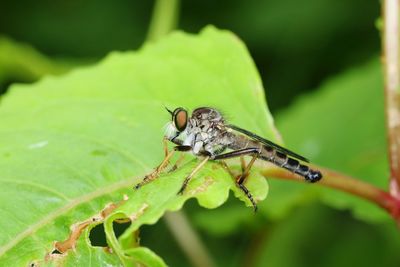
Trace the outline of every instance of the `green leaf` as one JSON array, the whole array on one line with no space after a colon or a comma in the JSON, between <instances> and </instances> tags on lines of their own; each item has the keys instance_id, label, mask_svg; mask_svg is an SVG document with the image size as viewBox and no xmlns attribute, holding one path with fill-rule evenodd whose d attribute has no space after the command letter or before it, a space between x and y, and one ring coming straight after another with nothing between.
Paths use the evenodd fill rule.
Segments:
<instances>
[{"instance_id":1,"label":"green leaf","mask_svg":"<svg viewBox=\"0 0 400 267\"><path fill-rule=\"evenodd\" d=\"M383 85L381 69L378 59L374 59L364 65L349 71L329 81L314 94L306 95L277 117L278 125L287 146L310 157L312 161L323 166L348 174L384 189L388 187L388 163L386 154L387 150L385 137ZM275 180L270 180L271 188L274 188L269 197L269 206L265 205L265 211L269 214L281 216L293 205L318 196L327 204L340 209L350 209L356 217L372 222L380 222L390 220L390 216L381 209L367 201L342 192L326 188L322 190L298 184Z\"/></svg>"},{"instance_id":2,"label":"green leaf","mask_svg":"<svg viewBox=\"0 0 400 267\"><path fill-rule=\"evenodd\" d=\"M199 106L214 106L225 112L232 122L275 141L277 137L272 118L265 107L263 89L258 73L244 45L233 34L208 27L197 36L176 32L156 44L148 44L137 53L113 53L97 66L79 69L59 78L48 77L33 85L25 86L21 85L13 86L2 100L0 108L0 182L3 189L0 195L0 228L4 230L0 237L0 266L25 266L33 261L43 265L52 265L58 263L86 265L92 262L102 262L116 266L122 264L131 265L142 257L163 264L155 255L152 260L147 250L127 248L129 237L140 225L155 223L166 210L178 210L188 198L195 197L202 206L213 209L226 201L230 188L249 204L243 195L236 187L231 178L218 164L210 163L193 178L183 197L176 194L184 178L197 162L191 155L187 156L187 163L176 171L165 175L135 192L131 187L163 159L162 141L163 126L171 117L164 109L164 105L172 108L180 106L192 109ZM91 246L87 236L93 225L104 223L108 242L112 249L112 255ZM90 224L76 238L76 242L61 255L51 254L57 241L68 240L71 225L83 225ZM261 200L266 197L268 187L264 178L254 171L247 184L256 199ZM111 224L114 219L128 216L133 222L119 241L115 237ZM123 204L105 221L104 213L109 214L113 206Z\"/></svg>"},{"instance_id":3,"label":"green leaf","mask_svg":"<svg viewBox=\"0 0 400 267\"><path fill-rule=\"evenodd\" d=\"M126 249L126 253L130 256L136 261L147 266L161 267L166 266L166 265L162 259L158 257L155 253L148 249L144 247L137 247L139 248L135 248L127 250Z\"/></svg>"}]
</instances>

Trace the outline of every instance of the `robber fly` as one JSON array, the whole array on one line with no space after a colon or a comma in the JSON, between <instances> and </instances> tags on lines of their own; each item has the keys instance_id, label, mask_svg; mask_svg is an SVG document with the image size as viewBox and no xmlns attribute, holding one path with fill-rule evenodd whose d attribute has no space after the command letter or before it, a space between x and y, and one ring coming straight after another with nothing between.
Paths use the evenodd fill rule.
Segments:
<instances>
[{"instance_id":1,"label":"robber fly","mask_svg":"<svg viewBox=\"0 0 400 267\"><path fill-rule=\"evenodd\" d=\"M240 127L227 123L219 111L214 108L208 107L201 107L194 110L190 116L184 108L180 107L173 111L166 109L173 116L167 127L164 140L170 141L176 145L171 152L168 151L166 142L164 141L165 157L161 164L156 168L154 172L144 178L140 183L135 186L136 189L156 178L160 173L169 163L174 151L192 152L196 156L202 159L186 178L178 194L182 194L191 178L210 160L219 161L226 167L228 167L223 160L227 159L240 157L242 161L242 171L241 175L235 178L236 183L251 202L255 211L257 208L256 204L251 194L244 184L251 168L257 159L265 160L289 171L304 177L306 181L313 183L319 181L322 177L321 172L310 168L299 161L309 162L306 158ZM251 160L246 167L242 156L252 156Z\"/></svg>"}]
</instances>

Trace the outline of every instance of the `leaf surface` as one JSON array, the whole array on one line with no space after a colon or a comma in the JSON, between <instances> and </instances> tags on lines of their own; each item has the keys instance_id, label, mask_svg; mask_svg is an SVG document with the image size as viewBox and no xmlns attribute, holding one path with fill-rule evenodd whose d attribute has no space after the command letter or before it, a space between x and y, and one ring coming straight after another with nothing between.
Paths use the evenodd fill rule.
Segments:
<instances>
[{"instance_id":1,"label":"leaf surface","mask_svg":"<svg viewBox=\"0 0 400 267\"><path fill-rule=\"evenodd\" d=\"M126 246L132 233L141 225L155 223L165 211L179 209L188 198L195 197L202 206L213 209L226 201L230 188L244 201L244 196L235 186L230 176L218 164L208 163L192 181L183 197L176 194L185 177L198 161L188 154L186 164L174 172L164 175L136 192L131 188L156 166L163 158L162 142L163 126L170 120L170 116L164 109L164 105L172 109L181 106L191 109L201 106L211 106L221 109L232 122L274 141L278 141L272 118L265 106L265 98L260 78L246 49L239 39L230 33L209 27L196 36L175 32L156 44L148 44L138 52L122 53L113 53L98 65L75 70L62 77L47 77L32 86L15 85L1 100L0 111L0 183L3 190L0 194L0 226L3 230L0 236L0 266L25 266L31 263L97 266L101 262L113 266L125 265L129 266L146 258L162 267L163 262L144 248L133 249ZM88 234L93 225L83 228L75 243L61 255L48 254L54 250L55 242L67 240L71 232L70 227L85 224L89 219L95 224L104 223L104 213L113 205L120 205L106 221L105 228L109 244L113 250L111 254L90 245ZM247 185L257 200L265 199L268 189L266 180L253 171ZM133 223L120 240L116 240L111 225L116 217L129 217Z\"/></svg>"}]
</instances>

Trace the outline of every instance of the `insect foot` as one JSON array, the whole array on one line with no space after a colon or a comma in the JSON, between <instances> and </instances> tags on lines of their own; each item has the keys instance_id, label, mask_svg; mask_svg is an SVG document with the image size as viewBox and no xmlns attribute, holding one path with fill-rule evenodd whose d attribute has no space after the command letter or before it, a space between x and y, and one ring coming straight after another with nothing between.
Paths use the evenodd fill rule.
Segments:
<instances>
[{"instance_id":1,"label":"insect foot","mask_svg":"<svg viewBox=\"0 0 400 267\"><path fill-rule=\"evenodd\" d=\"M142 180L142 181L135 185L134 188L135 189L137 190L138 189L147 183L150 182L151 179L153 178L152 175L146 175Z\"/></svg>"},{"instance_id":2,"label":"insect foot","mask_svg":"<svg viewBox=\"0 0 400 267\"><path fill-rule=\"evenodd\" d=\"M183 184L181 188L178 192L177 195L183 195L184 190L185 192L186 187L185 183L184 186Z\"/></svg>"}]
</instances>

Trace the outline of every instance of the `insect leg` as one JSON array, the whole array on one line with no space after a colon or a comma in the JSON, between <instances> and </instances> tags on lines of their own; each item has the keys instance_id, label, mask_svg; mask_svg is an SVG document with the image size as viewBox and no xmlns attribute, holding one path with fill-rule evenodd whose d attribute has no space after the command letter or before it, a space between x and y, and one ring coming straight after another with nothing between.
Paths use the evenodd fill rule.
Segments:
<instances>
[{"instance_id":1,"label":"insect leg","mask_svg":"<svg viewBox=\"0 0 400 267\"><path fill-rule=\"evenodd\" d=\"M244 182L248 175L250 170L253 165L255 161L258 157L258 154L254 154L251 160L244 170L242 170L242 173L238 180L239 185L240 184Z\"/></svg>"},{"instance_id":2,"label":"insect leg","mask_svg":"<svg viewBox=\"0 0 400 267\"><path fill-rule=\"evenodd\" d=\"M215 160L222 159L232 158L241 156L242 170L242 174L237 178L234 177L237 185L245 194L252 204L255 212L257 211L257 206L255 200L254 200L252 195L245 185L244 184L246 177L247 177L250 170L255 161L261 153L261 149L259 148L244 148L246 149L242 149L215 156L214 158ZM248 165L244 168L244 162L243 155L247 155L249 154L253 154L253 156L251 160ZM222 164L227 167L225 162Z\"/></svg>"},{"instance_id":3,"label":"insect leg","mask_svg":"<svg viewBox=\"0 0 400 267\"><path fill-rule=\"evenodd\" d=\"M241 162L242 174L240 180L239 178L240 183L243 183L243 180L247 177L250 170L255 161L259 156L261 152L261 149L257 148L247 148L243 149L237 150L223 154L218 155L213 158L215 160L226 159L230 158L239 157L240 155ZM243 156L248 154L252 154L253 156L251 160L247 166L246 165Z\"/></svg>"},{"instance_id":4,"label":"insect leg","mask_svg":"<svg viewBox=\"0 0 400 267\"><path fill-rule=\"evenodd\" d=\"M167 172L169 173L175 171L178 167L179 165L183 160L185 156L185 155L183 152L175 163ZM186 152L191 150L192 148L191 146L179 145L174 148L177 151Z\"/></svg>"},{"instance_id":5,"label":"insect leg","mask_svg":"<svg viewBox=\"0 0 400 267\"><path fill-rule=\"evenodd\" d=\"M137 185L133 188L138 189L145 184L146 184L158 177L161 172L168 166L169 162L169 161L176 151L187 151L191 149L191 147L189 146L177 145L179 146L175 146L173 150L169 151L168 152L168 149L165 157L161 163L157 166L153 172L145 176L141 182L137 184Z\"/></svg>"},{"instance_id":6,"label":"insect leg","mask_svg":"<svg viewBox=\"0 0 400 267\"><path fill-rule=\"evenodd\" d=\"M258 207L257 206L255 200L254 200L252 195L245 185L243 183L239 183L236 181L237 186L244 192L246 196L250 201L252 203L254 212L257 212Z\"/></svg>"},{"instance_id":7,"label":"insect leg","mask_svg":"<svg viewBox=\"0 0 400 267\"><path fill-rule=\"evenodd\" d=\"M212 160L216 160L233 158L246 155L253 154L260 154L261 152L262 151L258 148L243 148L245 149L241 149L229 152L222 154L216 155L211 158Z\"/></svg>"},{"instance_id":8,"label":"insect leg","mask_svg":"<svg viewBox=\"0 0 400 267\"><path fill-rule=\"evenodd\" d=\"M179 190L178 194L183 194L184 190L186 189L187 185L192 177L201 169L210 158L210 156L206 156L191 172L185 179L183 184L182 185L181 189Z\"/></svg>"},{"instance_id":9,"label":"insect leg","mask_svg":"<svg viewBox=\"0 0 400 267\"><path fill-rule=\"evenodd\" d=\"M229 173L229 174L235 181L236 179L236 178L234 174L226 163L225 161L221 160L217 162Z\"/></svg>"},{"instance_id":10,"label":"insect leg","mask_svg":"<svg viewBox=\"0 0 400 267\"><path fill-rule=\"evenodd\" d=\"M241 168L243 174L244 172L246 167L246 163L244 158L242 155L240 158L241 164Z\"/></svg>"},{"instance_id":11,"label":"insect leg","mask_svg":"<svg viewBox=\"0 0 400 267\"><path fill-rule=\"evenodd\" d=\"M241 182L239 182L240 180L243 176L241 174L239 177L235 176L225 161L221 160L219 162L222 167L228 172L235 182L235 183L245 194L248 199L249 199L253 206L254 212L258 211L257 210L257 206L251 194L248 189L244 186L244 180Z\"/></svg>"},{"instance_id":12,"label":"insect leg","mask_svg":"<svg viewBox=\"0 0 400 267\"><path fill-rule=\"evenodd\" d=\"M158 176L163 169L168 165L169 161L169 160L173 155L175 151L176 150L171 150L173 151L168 152L163 161L157 166L153 172L145 176L141 182L137 184L134 188L137 189L158 177Z\"/></svg>"},{"instance_id":13,"label":"insect leg","mask_svg":"<svg viewBox=\"0 0 400 267\"><path fill-rule=\"evenodd\" d=\"M259 154L254 154L251 160L242 173L238 178L236 181L238 186L246 195L253 205L254 211L255 213L257 210L257 206L251 194L248 189L244 186L245 181L248 176L249 172L255 161L258 157Z\"/></svg>"},{"instance_id":14,"label":"insect leg","mask_svg":"<svg viewBox=\"0 0 400 267\"><path fill-rule=\"evenodd\" d=\"M165 157L167 157L169 152L168 149L168 139L164 137L163 140L163 145Z\"/></svg>"},{"instance_id":15,"label":"insect leg","mask_svg":"<svg viewBox=\"0 0 400 267\"><path fill-rule=\"evenodd\" d=\"M186 152L190 151L192 148L191 146L185 145L178 145L174 147L174 149L175 151Z\"/></svg>"}]
</instances>

